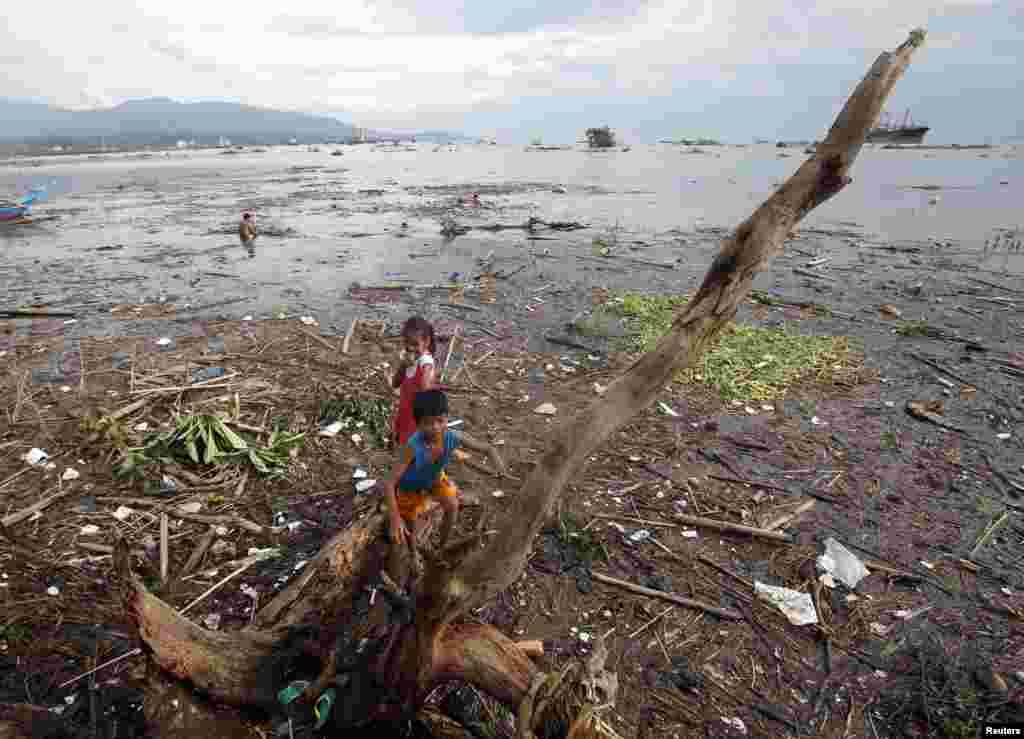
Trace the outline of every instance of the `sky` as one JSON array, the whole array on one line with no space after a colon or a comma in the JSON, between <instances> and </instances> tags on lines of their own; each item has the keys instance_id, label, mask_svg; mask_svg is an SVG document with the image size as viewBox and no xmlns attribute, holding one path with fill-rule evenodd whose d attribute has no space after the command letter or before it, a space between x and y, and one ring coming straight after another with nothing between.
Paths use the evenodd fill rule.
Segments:
<instances>
[{"instance_id":1,"label":"sky","mask_svg":"<svg viewBox=\"0 0 1024 739\"><path fill-rule=\"evenodd\" d=\"M653 0L476 0L295 0L281 5L224 0L96 0L82 4L19 3L16 22L0 25L0 97L30 98L72 108L109 106L134 98L164 96L186 101L215 99L333 116L366 128L454 130L516 144L540 137L546 144L575 142L589 126L610 125L625 143L703 135L741 144L755 139L820 139L851 91L879 53L896 47L918 26L928 29L928 40L890 100L890 110L931 126L930 143L977 143L1024 135L1024 0Z\"/></svg>"}]
</instances>

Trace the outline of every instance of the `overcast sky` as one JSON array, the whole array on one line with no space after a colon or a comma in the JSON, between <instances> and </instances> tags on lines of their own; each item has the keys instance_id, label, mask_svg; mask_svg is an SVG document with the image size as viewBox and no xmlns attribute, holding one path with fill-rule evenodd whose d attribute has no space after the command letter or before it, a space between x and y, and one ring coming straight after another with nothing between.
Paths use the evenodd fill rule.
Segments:
<instances>
[{"instance_id":1,"label":"overcast sky","mask_svg":"<svg viewBox=\"0 0 1024 739\"><path fill-rule=\"evenodd\" d=\"M17 3L16 21L0 25L0 96L29 97L71 107L93 107L145 96L233 100L256 105L331 114L362 126L386 128L443 128L515 142L538 136L549 142L576 140L587 126L609 124L629 140L708 135L739 142L763 138L819 138L876 55L901 43L914 26L926 26L930 37L891 100L893 112L912 108L912 116L932 126L931 142L973 142L1024 134L1024 0L793 0L502 0L384 0L294 0L282 4L220 0L98 0L88 3Z\"/></svg>"}]
</instances>

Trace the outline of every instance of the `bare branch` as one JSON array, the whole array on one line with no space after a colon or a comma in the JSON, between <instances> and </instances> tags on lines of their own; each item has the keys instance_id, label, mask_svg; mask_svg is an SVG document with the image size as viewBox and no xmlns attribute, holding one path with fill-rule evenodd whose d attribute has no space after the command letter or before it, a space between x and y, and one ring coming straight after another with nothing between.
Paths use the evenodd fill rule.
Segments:
<instances>
[{"instance_id":1,"label":"bare branch","mask_svg":"<svg viewBox=\"0 0 1024 739\"><path fill-rule=\"evenodd\" d=\"M735 315L738 305L748 297L753 278L780 249L787 234L807 213L839 192L850 181L848 173L893 87L904 72L915 49L923 42L923 31L915 30L907 41L892 52L882 52L853 93L814 155L778 190L726 239L697 293L676 318L670 333L606 389L604 396L554 431L545 452L515 499L514 507L499 527L501 534L491 539L487 546L469 556L449 583L450 595L447 606L457 603L459 614L475 608L512 584L523 572L532 544L568 481L574 476L589 455L612 434L652 402L677 369L690 365Z\"/></svg>"}]
</instances>

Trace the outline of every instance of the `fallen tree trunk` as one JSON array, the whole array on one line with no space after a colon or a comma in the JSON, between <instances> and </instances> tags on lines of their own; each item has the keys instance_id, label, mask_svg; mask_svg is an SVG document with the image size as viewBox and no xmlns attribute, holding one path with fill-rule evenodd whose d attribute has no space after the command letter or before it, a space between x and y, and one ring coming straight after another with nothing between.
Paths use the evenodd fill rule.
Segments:
<instances>
[{"instance_id":1,"label":"fallen tree trunk","mask_svg":"<svg viewBox=\"0 0 1024 739\"><path fill-rule=\"evenodd\" d=\"M551 675L542 674L512 641L489 626L454 622L512 584L523 572L534 541L565 486L596 447L653 401L675 372L695 361L729 322L749 294L752 281L804 215L839 192L849 181L848 173L886 99L925 34L917 30L899 49L881 55L855 90L824 141L794 175L726 240L699 290L675 320L671 332L607 388L602 398L554 431L545 453L516 497L514 507L484 547L481 532L437 555L427 552L398 560L400 577L394 582L380 575L389 557L384 517L376 512L333 538L303 573L260 612L254 628L232 633L215 633L199 628L151 595L127 569L125 556L120 556L127 606L158 665L217 699L237 705L273 706L275 692L285 685L302 657L317 657L319 673L305 697L312 700L331 682L346 692L331 718L337 729L374 720L406 721L415 716L434 687L444 680L465 680L518 711L520 739L530 739L540 726L545 736L609 737L593 708L615 700L616 682L604 669L605 646L599 641L592 659Z\"/></svg>"}]
</instances>

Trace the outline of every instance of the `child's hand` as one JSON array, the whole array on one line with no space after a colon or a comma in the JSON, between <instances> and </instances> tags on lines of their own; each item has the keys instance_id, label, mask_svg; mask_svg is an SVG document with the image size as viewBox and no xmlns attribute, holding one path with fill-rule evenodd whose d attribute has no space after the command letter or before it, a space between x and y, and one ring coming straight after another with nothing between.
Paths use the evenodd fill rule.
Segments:
<instances>
[{"instance_id":1,"label":"child's hand","mask_svg":"<svg viewBox=\"0 0 1024 739\"><path fill-rule=\"evenodd\" d=\"M401 546L411 540L411 535L400 515L396 513L391 516L389 529L392 545L396 547Z\"/></svg>"}]
</instances>

